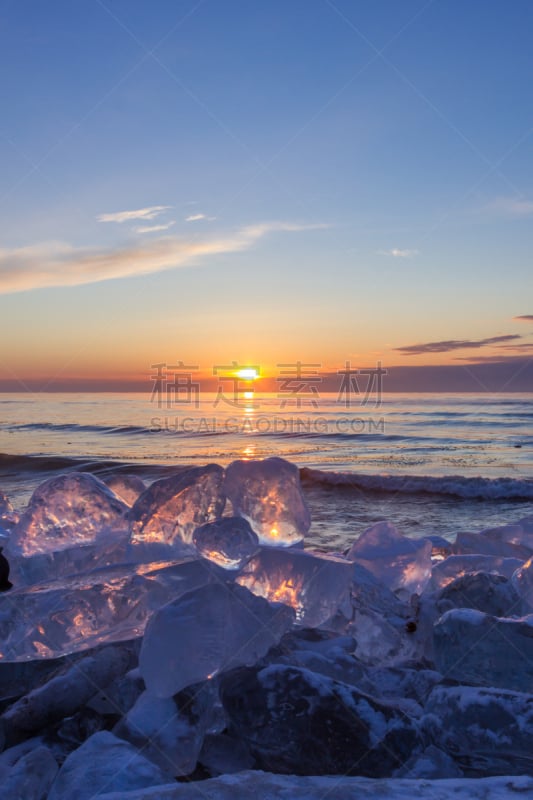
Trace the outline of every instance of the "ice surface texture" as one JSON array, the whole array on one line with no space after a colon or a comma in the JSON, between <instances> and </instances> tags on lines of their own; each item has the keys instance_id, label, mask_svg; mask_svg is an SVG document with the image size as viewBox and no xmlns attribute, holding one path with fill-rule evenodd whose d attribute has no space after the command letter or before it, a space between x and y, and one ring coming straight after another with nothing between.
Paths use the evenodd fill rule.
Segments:
<instances>
[{"instance_id":1,"label":"ice surface texture","mask_svg":"<svg viewBox=\"0 0 533 800\"><path fill-rule=\"evenodd\" d=\"M498 618L475 610L461 608L448 611L436 624L434 630L435 662L438 670L446 676L464 683L504 688L533 693L533 615L517 619Z\"/></svg>"},{"instance_id":2,"label":"ice surface texture","mask_svg":"<svg viewBox=\"0 0 533 800\"><path fill-rule=\"evenodd\" d=\"M221 680L221 695L224 707L229 716L233 734L245 741L262 769L283 773L306 774L357 774L383 778L401 765L421 743L416 725L409 717L395 708L379 702L354 688L313 672L290 666L273 665L262 670L242 669L229 674Z\"/></svg>"},{"instance_id":3,"label":"ice surface texture","mask_svg":"<svg viewBox=\"0 0 533 800\"><path fill-rule=\"evenodd\" d=\"M272 602L282 602L294 608L298 624L310 627L317 627L335 615L339 608L348 604L353 571L353 565L344 560L326 556L320 557L304 551L290 550L279 548L263 548L261 552L246 565L236 580L255 594L263 597Z\"/></svg>"},{"instance_id":4,"label":"ice surface texture","mask_svg":"<svg viewBox=\"0 0 533 800\"><path fill-rule=\"evenodd\" d=\"M247 521L240 517L225 517L201 526L194 531L193 542L199 554L203 557L226 569L239 569L259 551L259 540Z\"/></svg>"},{"instance_id":5,"label":"ice surface texture","mask_svg":"<svg viewBox=\"0 0 533 800\"><path fill-rule=\"evenodd\" d=\"M61 550L77 545L94 543L114 529L124 527L123 521L124 515L128 508L106 485L91 474L72 472L46 481L37 488L19 522L10 537L9 548L25 556Z\"/></svg>"},{"instance_id":6,"label":"ice surface texture","mask_svg":"<svg viewBox=\"0 0 533 800\"><path fill-rule=\"evenodd\" d=\"M177 475L156 481L144 492L138 498L131 509L128 516L132 523L132 541L137 542L156 542L192 546L192 535L196 528L221 516L225 503L225 496L222 490L224 471L220 466L212 464L207 466L189 469Z\"/></svg>"},{"instance_id":7,"label":"ice surface texture","mask_svg":"<svg viewBox=\"0 0 533 800\"><path fill-rule=\"evenodd\" d=\"M286 606L269 604L266 600L254 595L245 588L234 584L214 583L197 589L160 609L154 616L146 630L140 655L141 673L149 691L159 698L170 697L186 687L237 666L253 664L275 644L294 622L294 612Z\"/></svg>"},{"instance_id":8,"label":"ice surface texture","mask_svg":"<svg viewBox=\"0 0 533 800\"><path fill-rule=\"evenodd\" d=\"M259 461L235 461L226 468L225 491L232 504L234 513L246 519L258 536L262 544L280 546L289 546L302 541L310 526L310 515L300 487L299 471L296 466L278 457L274 457Z\"/></svg>"},{"instance_id":9,"label":"ice surface texture","mask_svg":"<svg viewBox=\"0 0 533 800\"><path fill-rule=\"evenodd\" d=\"M15 661L39 658L52 658L92 647L103 642L120 641L141 636L148 619L159 607L193 588L214 579L213 569L200 560L159 569L154 565L143 574L138 574L129 567L96 571L69 581L68 589L60 583L0 594L0 637L3 661Z\"/></svg>"},{"instance_id":10,"label":"ice surface texture","mask_svg":"<svg viewBox=\"0 0 533 800\"><path fill-rule=\"evenodd\" d=\"M426 539L417 540L401 535L394 525L388 522L380 522L365 530L348 552L347 558L361 564L391 590L403 589L411 593L421 593L431 576L431 564L432 542Z\"/></svg>"}]
</instances>

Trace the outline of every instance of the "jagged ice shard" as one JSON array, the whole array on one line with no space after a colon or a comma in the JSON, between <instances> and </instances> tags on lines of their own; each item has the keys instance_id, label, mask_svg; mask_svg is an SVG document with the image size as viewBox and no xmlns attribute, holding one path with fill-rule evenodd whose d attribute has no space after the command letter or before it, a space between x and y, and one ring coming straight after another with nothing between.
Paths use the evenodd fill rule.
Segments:
<instances>
[{"instance_id":1,"label":"jagged ice shard","mask_svg":"<svg viewBox=\"0 0 533 800\"><path fill-rule=\"evenodd\" d=\"M299 471L296 466L278 457L274 457L259 461L235 461L227 467L224 487L227 496L233 505L233 513L246 519L258 536L261 543L266 545L285 546L293 545L302 541L310 526L310 515L300 487Z\"/></svg>"},{"instance_id":2,"label":"jagged ice shard","mask_svg":"<svg viewBox=\"0 0 533 800\"><path fill-rule=\"evenodd\" d=\"M215 464L189 469L174 476L156 481L144 492L140 495L128 514L132 524L132 542L161 543L188 547L193 551L192 540L193 533L196 528L221 516L225 505L225 498L223 487L224 470Z\"/></svg>"},{"instance_id":3,"label":"jagged ice shard","mask_svg":"<svg viewBox=\"0 0 533 800\"><path fill-rule=\"evenodd\" d=\"M140 669L148 691L160 698L170 697L186 687L241 665L252 665L271 648L292 625L295 613L286 606L269 604L266 600L255 596L245 588L234 584L214 583L197 589L160 609L153 617L146 629L140 655Z\"/></svg>"}]
</instances>

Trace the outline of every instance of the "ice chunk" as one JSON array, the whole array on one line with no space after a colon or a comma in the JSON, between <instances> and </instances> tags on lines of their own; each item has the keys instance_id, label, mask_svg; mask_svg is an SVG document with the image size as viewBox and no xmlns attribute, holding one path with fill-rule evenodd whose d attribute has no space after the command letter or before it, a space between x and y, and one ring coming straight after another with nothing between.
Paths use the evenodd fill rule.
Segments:
<instances>
[{"instance_id":1,"label":"ice chunk","mask_svg":"<svg viewBox=\"0 0 533 800\"><path fill-rule=\"evenodd\" d=\"M2 795L7 800L42 800L48 796L48 792L58 772L58 765L50 750L45 746L37 745L21 755L6 772L0 771L0 779ZM2 755L7 756L9 751Z\"/></svg>"},{"instance_id":2,"label":"ice chunk","mask_svg":"<svg viewBox=\"0 0 533 800\"><path fill-rule=\"evenodd\" d=\"M258 538L246 520L240 517L225 517L219 520L203 525L196 529L193 535L193 542L200 555L226 569L239 569L259 551L259 543Z\"/></svg>"},{"instance_id":3,"label":"ice chunk","mask_svg":"<svg viewBox=\"0 0 533 800\"><path fill-rule=\"evenodd\" d=\"M232 504L234 514L245 518L259 537L262 544L280 546L289 546L302 541L310 526L310 515L300 487L299 471L296 466L278 457L274 457L259 461L234 461L226 470L225 491Z\"/></svg>"},{"instance_id":4,"label":"ice chunk","mask_svg":"<svg viewBox=\"0 0 533 800\"><path fill-rule=\"evenodd\" d=\"M31 692L9 707L2 717L8 737L8 744L14 743L21 737L26 737L34 733L38 733L47 726L73 714L94 696L95 688L107 686L114 678L125 673L129 666L132 656L131 651L124 647L111 646L103 648L98 652L81 659L74 664Z\"/></svg>"},{"instance_id":5,"label":"ice chunk","mask_svg":"<svg viewBox=\"0 0 533 800\"><path fill-rule=\"evenodd\" d=\"M301 626L316 627L330 619L342 606L349 602L353 565L344 559L296 550L289 550L282 548L263 548L260 553L245 566L236 581L256 595L263 597L272 602L280 602L290 606L296 611L296 620Z\"/></svg>"},{"instance_id":6,"label":"ice chunk","mask_svg":"<svg viewBox=\"0 0 533 800\"><path fill-rule=\"evenodd\" d=\"M169 779L160 768L146 758L128 743L119 739L106 730L95 734L88 739L66 759L53 784L47 800L88 800L102 794L117 791L126 792L136 789L169 783Z\"/></svg>"},{"instance_id":7,"label":"ice chunk","mask_svg":"<svg viewBox=\"0 0 533 800\"><path fill-rule=\"evenodd\" d=\"M431 579L425 591L437 590L444 587L456 579L468 574L475 574L479 572L505 576L503 577L510 578L516 570L523 564L523 560L514 558L503 558L499 556L471 554L452 555L433 566Z\"/></svg>"},{"instance_id":8,"label":"ice chunk","mask_svg":"<svg viewBox=\"0 0 533 800\"><path fill-rule=\"evenodd\" d=\"M530 558L533 553L533 517L526 517L517 523L483 530L480 534L462 532L457 534L456 541L453 548L455 553L479 553L507 557L514 557L526 560Z\"/></svg>"},{"instance_id":9,"label":"ice chunk","mask_svg":"<svg viewBox=\"0 0 533 800\"><path fill-rule=\"evenodd\" d=\"M0 534L5 535L18 523L19 518L7 496L0 490Z\"/></svg>"},{"instance_id":10,"label":"ice chunk","mask_svg":"<svg viewBox=\"0 0 533 800\"><path fill-rule=\"evenodd\" d=\"M375 777L385 777L401 766L421 742L416 724L397 708L379 702L355 688L310 671L290 666L272 665L261 670L251 669L237 670L221 678L221 699L231 722L230 732L243 740L257 760L259 768L268 771L300 774L360 774Z\"/></svg>"},{"instance_id":11,"label":"ice chunk","mask_svg":"<svg viewBox=\"0 0 533 800\"><path fill-rule=\"evenodd\" d=\"M104 483L125 503L129 506L133 506L138 497L146 490L146 485L138 476L126 474L115 474L108 477L103 478Z\"/></svg>"},{"instance_id":12,"label":"ice chunk","mask_svg":"<svg viewBox=\"0 0 533 800\"><path fill-rule=\"evenodd\" d=\"M211 720L215 699L218 695L217 688L212 682L207 682L201 687L195 686L167 698L158 698L145 691L126 715L113 730L116 735L130 742L171 776L188 775L194 771L207 729Z\"/></svg>"},{"instance_id":13,"label":"ice chunk","mask_svg":"<svg viewBox=\"0 0 533 800\"><path fill-rule=\"evenodd\" d=\"M149 564L142 574L138 574L129 567L100 570L85 576L71 579L67 589L62 581L24 590L15 590L0 596L0 661L17 661L42 658L48 659L90 648L105 642L122 641L141 636L148 620L155 610L171 600L192 589L214 579L214 567L206 562L195 561L161 568Z\"/></svg>"},{"instance_id":14,"label":"ice chunk","mask_svg":"<svg viewBox=\"0 0 533 800\"><path fill-rule=\"evenodd\" d=\"M503 688L527 692L533 692L533 615L517 619L498 618L470 609L454 609L445 613L435 626L434 635L435 663L439 671L446 677L470 684Z\"/></svg>"},{"instance_id":15,"label":"ice chunk","mask_svg":"<svg viewBox=\"0 0 533 800\"><path fill-rule=\"evenodd\" d=\"M21 517L9 540L9 552L20 553L24 556L61 550L78 545L93 543L117 528L124 528L124 515L128 508L106 485L91 474L72 472L46 481L36 489L26 510Z\"/></svg>"},{"instance_id":16,"label":"ice chunk","mask_svg":"<svg viewBox=\"0 0 533 800\"><path fill-rule=\"evenodd\" d=\"M518 616L522 613L520 599L516 591L508 579L500 575L489 574L480 572L473 575L465 575L454 580L440 591L436 600L438 612L442 614L453 608L472 608L497 617Z\"/></svg>"},{"instance_id":17,"label":"ice chunk","mask_svg":"<svg viewBox=\"0 0 533 800\"><path fill-rule=\"evenodd\" d=\"M61 578L84 574L93 570L127 562L129 532L111 534L106 540L98 543L82 544L51 552L35 553L26 557L17 554L10 555L11 563L11 577L14 584L17 588L40 583L47 583Z\"/></svg>"},{"instance_id":18,"label":"ice chunk","mask_svg":"<svg viewBox=\"0 0 533 800\"><path fill-rule=\"evenodd\" d=\"M214 583L197 589L160 609L153 617L147 627L140 654L140 669L148 690L159 698L169 697L186 687L243 664L252 665L275 644L292 624L295 612L285 606L275 606L238 585Z\"/></svg>"},{"instance_id":19,"label":"ice chunk","mask_svg":"<svg viewBox=\"0 0 533 800\"><path fill-rule=\"evenodd\" d=\"M412 779L424 779L428 780L456 778L461 777L463 773L459 766L454 762L452 758L443 751L433 745L426 748L422 754L411 757L404 766L395 773L397 777Z\"/></svg>"},{"instance_id":20,"label":"ice chunk","mask_svg":"<svg viewBox=\"0 0 533 800\"><path fill-rule=\"evenodd\" d=\"M533 697L526 694L491 688L481 688L466 686L438 686L432 691L426 706L426 729L439 748L449 753L469 777L480 777L488 775L507 775L533 772L533 752L531 746L533 734Z\"/></svg>"},{"instance_id":21,"label":"ice chunk","mask_svg":"<svg viewBox=\"0 0 533 800\"><path fill-rule=\"evenodd\" d=\"M192 551L192 535L196 528L221 516L225 503L225 497L222 487L224 472L220 466L211 464L204 467L192 468L173 476L154 482L137 500L131 509L128 516L132 523L132 538L134 542L161 542L169 544L179 543L189 545Z\"/></svg>"},{"instance_id":22,"label":"ice chunk","mask_svg":"<svg viewBox=\"0 0 533 800\"><path fill-rule=\"evenodd\" d=\"M516 569L512 576L512 584L520 597L522 602L522 609L526 614L533 612L533 556L527 562Z\"/></svg>"},{"instance_id":23,"label":"ice chunk","mask_svg":"<svg viewBox=\"0 0 533 800\"><path fill-rule=\"evenodd\" d=\"M365 530L347 553L347 558L362 565L391 590L403 589L410 593L421 593L431 576L431 563L432 543L426 539L414 539L403 536L390 522L380 522Z\"/></svg>"},{"instance_id":24,"label":"ice chunk","mask_svg":"<svg viewBox=\"0 0 533 800\"><path fill-rule=\"evenodd\" d=\"M254 766L254 759L243 742L226 734L207 734L199 758L200 763L212 776L241 772Z\"/></svg>"}]
</instances>

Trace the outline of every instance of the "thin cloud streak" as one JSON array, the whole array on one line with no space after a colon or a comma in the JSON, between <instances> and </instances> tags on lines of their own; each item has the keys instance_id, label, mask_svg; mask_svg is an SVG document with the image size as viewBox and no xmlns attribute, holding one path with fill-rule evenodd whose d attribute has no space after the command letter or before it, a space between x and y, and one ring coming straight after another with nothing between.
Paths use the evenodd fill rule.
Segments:
<instances>
[{"instance_id":1,"label":"thin cloud streak","mask_svg":"<svg viewBox=\"0 0 533 800\"><path fill-rule=\"evenodd\" d=\"M175 221L167 222L169 223L150 226L144 226L136 228L135 231L136 233L141 234L159 232L167 230L175 225Z\"/></svg>"},{"instance_id":2,"label":"thin cloud streak","mask_svg":"<svg viewBox=\"0 0 533 800\"><path fill-rule=\"evenodd\" d=\"M171 208L171 206L154 206L141 209L126 211L122 211L102 214L97 216L97 220L100 222L112 222L121 224L125 222L136 220L151 220L159 216L162 212Z\"/></svg>"},{"instance_id":3,"label":"thin cloud streak","mask_svg":"<svg viewBox=\"0 0 533 800\"><path fill-rule=\"evenodd\" d=\"M417 355L431 353L439 353L462 349L479 348L513 340L521 339L522 337L517 334L501 335L480 340L447 340L438 342L422 343L394 348L393 349L406 355Z\"/></svg>"},{"instance_id":4,"label":"thin cloud streak","mask_svg":"<svg viewBox=\"0 0 533 800\"><path fill-rule=\"evenodd\" d=\"M388 250L382 250L378 251L379 255L391 256L397 258L409 258L413 257L417 255L419 251L415 249L404 249L395 248Z\"/></svg>"},{"instance_id":5,"label":"thin cloud streak","mask_svg":"<svg viewBox=\"0 0 533 800\"><path fill-rule=\"evenodd\" d=\"M15 249L0 249L0 294L4 294L48 287L75 286L109 280L151 274L176 268L193 266L204 257L248 250L268 234L279 232L297 232L325 228L327 225L313 224L309 225L279 222L265 222L239 229L234 232L203 240L190 240L167 236L137 245L113 249L102 250L74 247L64 242L52 241Z\"/></svg>"},{"instance_id":6,"label":"thin cloud streak","mask_svg":"<svg viewBox=\"0 0 533 800\"><path fill-rule=\"evenodd\" d=\"M533 314L529 315L522 315L513 317L513 320L522 321L526 321L533 322Z\"/></svg>"}]
</instances>

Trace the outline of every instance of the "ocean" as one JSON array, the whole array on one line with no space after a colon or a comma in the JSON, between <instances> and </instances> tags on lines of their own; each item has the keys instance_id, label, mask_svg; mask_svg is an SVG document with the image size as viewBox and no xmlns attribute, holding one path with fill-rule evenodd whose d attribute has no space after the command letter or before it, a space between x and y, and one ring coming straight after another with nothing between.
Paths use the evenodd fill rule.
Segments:
<instances>
[{"instance_id":1,"label":"ocean","mask_svg":"<svg viewBox=\"0 0 533 800\"><path fill-rule=\"evenodd\" d=\"M132 394L11 394L0 394L0 488L20 510L38 484L52 476L75 468L104 476L116 472L137 474L148 483L179 468L213 462L225 465L236 459L261 459L277 455L298 465L313 522L306 544L325 551L345 550L366 527L380 520L391 520L404 534L415 537L436 534L452 540L456 531L478 531L533 515L533 394L472 395L388 394L378 401L348 406L335 395L282 399L275 395L248 394L233 398L204 395L201 400L177 403L174 397L167 402L147 392Z\"/></svg>"}]
</instances>

